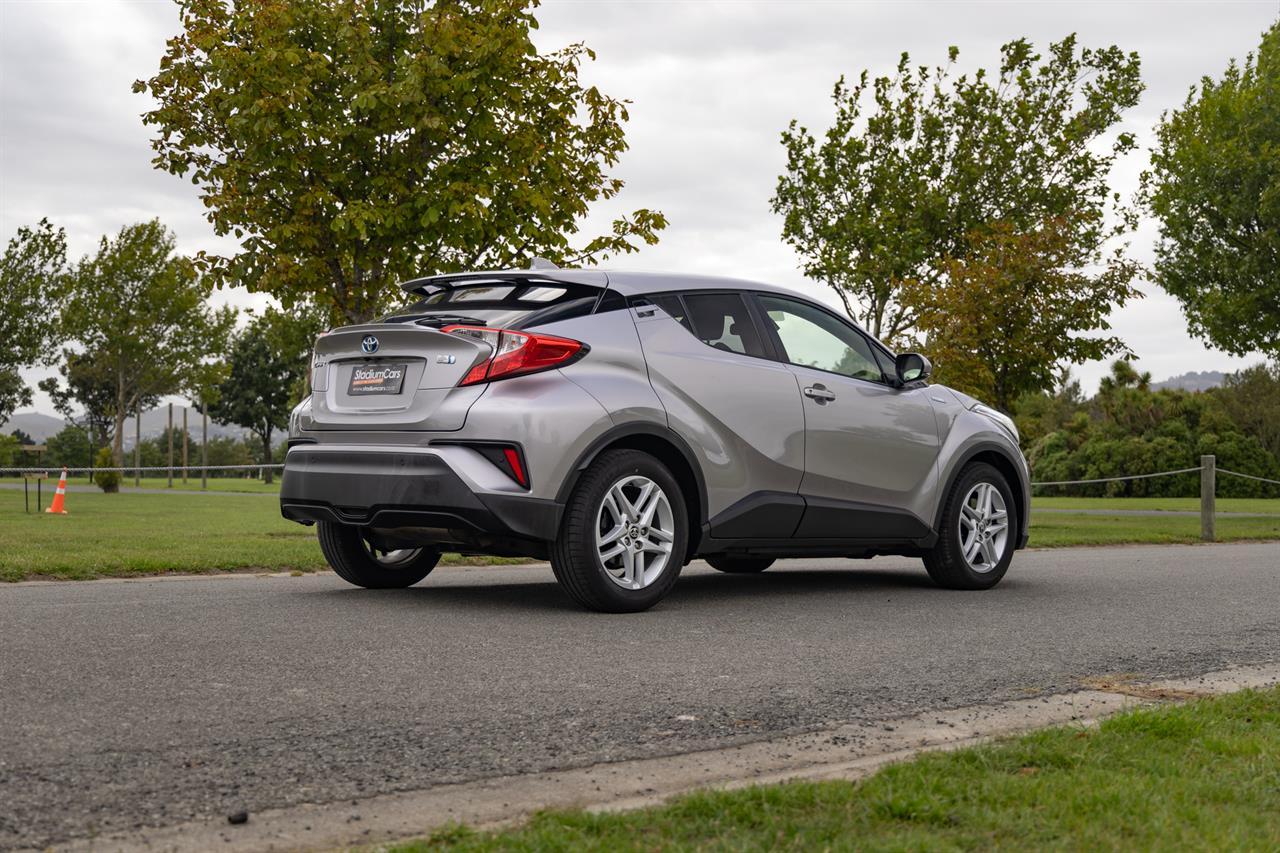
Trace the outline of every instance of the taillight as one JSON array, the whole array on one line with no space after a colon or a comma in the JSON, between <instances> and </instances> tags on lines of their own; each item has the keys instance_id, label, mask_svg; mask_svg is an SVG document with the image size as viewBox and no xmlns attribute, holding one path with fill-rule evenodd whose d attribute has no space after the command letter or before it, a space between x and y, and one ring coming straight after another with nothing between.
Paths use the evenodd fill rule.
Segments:
<instances>
[{"instance_id":1,"label":"taillight","mask_svg":"<svg viewBox=\"0 0 1280 853\"><path fill-rule=\"evenodd\" d=\"M554 336L473 326L452 325L441 329L447 333L470 336L489 344L492 349L490 358L472 368L458 384L462 386L533 373L562 366L585 354L586 346L578 341Z\"/></svg>"}]
</instances>

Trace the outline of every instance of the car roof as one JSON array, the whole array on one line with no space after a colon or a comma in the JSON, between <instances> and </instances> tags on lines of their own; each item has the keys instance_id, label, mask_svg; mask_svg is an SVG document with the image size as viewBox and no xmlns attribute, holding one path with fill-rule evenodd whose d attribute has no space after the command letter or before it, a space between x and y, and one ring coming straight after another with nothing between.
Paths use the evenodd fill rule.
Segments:
<instances>
[{"instance_id":1,"label":"car roof","mask_svg":"<svg viewBox=\"0 0 1280 853\"><path fill-rule=\"evenodd\" d=\"M678 273L644 272L592 269L557 269L544 267L535 269L462 272L423 277L401 283L400 287L407 292L424 294L462 284L476 284L488 282L507 281L529 284L544 284L565 283L609 288L627 296L673 290L745 290L774 292L795 296L805 296L792 289L767 283L730 277Z\"/></svg>"}]
</instances>

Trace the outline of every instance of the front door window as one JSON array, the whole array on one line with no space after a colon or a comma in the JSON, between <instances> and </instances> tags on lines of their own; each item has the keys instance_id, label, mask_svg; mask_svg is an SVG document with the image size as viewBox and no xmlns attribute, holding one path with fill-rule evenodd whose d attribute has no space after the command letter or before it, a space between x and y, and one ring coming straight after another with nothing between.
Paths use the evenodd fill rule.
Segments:
<instances>
[{"instance_id":1,"label":"front door window","mask_svg":"<svg viewBox=\"0 0 1280 853\"><path fill-rule=\"evenodd\" d=\"M885 378L869 341L856 331L820 309L794 300L761 294L759 301L765 315L773 325L784 350L780 357L795 365L810 367L844 376L884 383Z\"/></svg>"}]
</instances>

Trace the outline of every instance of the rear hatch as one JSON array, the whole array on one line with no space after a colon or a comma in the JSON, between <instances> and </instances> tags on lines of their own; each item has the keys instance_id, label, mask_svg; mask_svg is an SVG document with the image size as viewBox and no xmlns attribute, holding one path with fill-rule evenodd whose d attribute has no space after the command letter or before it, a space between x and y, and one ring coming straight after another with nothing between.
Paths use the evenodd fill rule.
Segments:
<instances>
[{"instance_id":1,"label":"rear hatch","mask_svg":"<svg viewBox=\"0 0 1280 853\"><path fill-rule=\"evenodd\" d=\"M462 428L468 407L483 392L483 387L456 387L470 368L488 358L492 349L481 341L421 326L378 323L336 329L318 339L313 359L312 382L312 419L316 429L421 430L454 430Z\"/></svg>"},{"instance_id":2,"label":"rear hatch","mask_svg":"<svg viewBox=\"0 0 1280 853\"><path fill-rule=\"evenodd\" d=\"M458 386L471 369L490 358L494 348L478 338L442 331L453 326L517 329L591 313L604 290L594 284L554 281L541 277L506 275L502 278L462 278L411 283L418 301L375 323L339 328L318 338L313 359L312 382L312 415L314 428L324 430L457 430L463 427L468 409L483 392L485 384Z\"/></svg>"}]
</instances>

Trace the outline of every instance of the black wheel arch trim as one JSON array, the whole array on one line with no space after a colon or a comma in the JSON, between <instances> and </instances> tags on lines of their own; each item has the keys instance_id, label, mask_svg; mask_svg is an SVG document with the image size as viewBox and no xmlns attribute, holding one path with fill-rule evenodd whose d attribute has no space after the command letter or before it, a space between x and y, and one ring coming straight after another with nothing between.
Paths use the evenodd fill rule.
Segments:
<instances>
[{"instance_id":1,"label":"black wheel arch trim","mask_svg":"<svg viewBox=\"0 0 1280 853\"><path fill-rule=\"evenodd\" d=\"M1025 474L1022 462L1014 456L1006 446L994 441L980 441L966 448L952 468L944 488L939 493L940 497L934 519L934 530L940 535L943 528L943 516L946 506L946 499L965 467L981 454L993 452L1002 457L1014 470L1018 480L1017 484L1010 484L1021 492L1018 523L1019 527L1016 548L1020 549L1026 547L1029 533L1030 493L1029 479Z\"/></svg>"},{"instance_id":2,"label":"black wheel arch trim","mask_svg":"<svg viewBox=\"0 0 1280 853\"><path fill-rule=\"evenodd\" d=\"M557 493L556 502L562 505L566 504L581 475L600 453L618 441L637 436L654 437L668 442L682 455L696 482L696 517L698 524L690 531L691 539L707 520L707 494L704 476L696 456L686 440L668 426L652 422L633 422L612 427L596 438L578 458Z\"/></svg>"}]
</instances>

